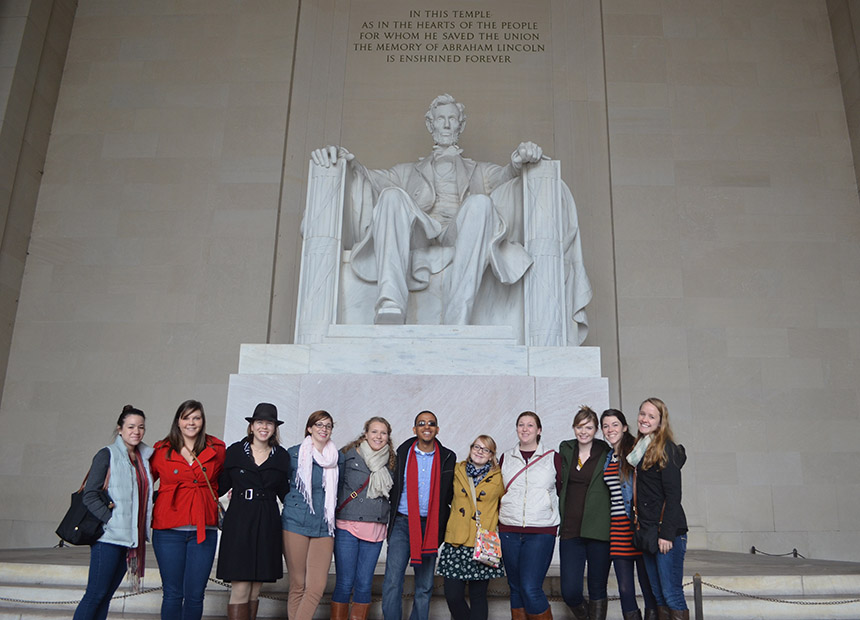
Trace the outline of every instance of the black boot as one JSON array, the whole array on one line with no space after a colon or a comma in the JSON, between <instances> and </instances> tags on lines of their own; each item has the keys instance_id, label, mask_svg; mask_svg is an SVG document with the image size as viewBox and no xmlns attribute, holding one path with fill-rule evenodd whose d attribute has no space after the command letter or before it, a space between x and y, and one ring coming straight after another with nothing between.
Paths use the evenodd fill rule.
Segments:
<instances>
[{"instance_id":1,"label":"black boot","mask_svg":"<svg viewBox=\"0 0 860 620\"><path fill-rule=\"evenodd\" d=\"M636 610L628 612L623 613L623 620L642 620L642 616L640 610L636 609ZM656 614L654 619L656 620Z\"/></svg>"},{"instance_id":2,"label":"black boot","mask_svg":"<svg viewBox=\"0 0 860 620\"><path fill-rule=\"evenodd\" d=\"M585 602L579 604L574 607L570 607L574 617L577 620L589 620L589 612Z\"/></svg>"},{"instance_id":3,"label":"black boot","mask_svg":"<svg viewBox=\"0 0 860 620\"><path fill-rule=\"evenodd\" d=\"M590 600L588 606L589 620L606 620L608 599L604 598L605 599L594 600Z\"/></svg>"},{"instance_id":4,"label":"black boot","mask_svg":"<svg viewBox=\"0 0 860 620\"><path fill-rule=\"evenodd\" d=\"M646 608L645 611L644 620L659 620L657 608Z\"/></svg>"}]
</instances>

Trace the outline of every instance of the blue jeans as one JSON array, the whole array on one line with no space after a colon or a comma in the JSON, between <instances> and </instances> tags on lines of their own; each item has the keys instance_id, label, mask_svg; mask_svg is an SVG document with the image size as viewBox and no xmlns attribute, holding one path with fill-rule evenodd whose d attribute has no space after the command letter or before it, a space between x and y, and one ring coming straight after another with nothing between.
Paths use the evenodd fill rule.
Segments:
<instances>
[{"instance_id":1,"label":"blue jeans","mask_svg":"<svg viewBox=\"0 0 860 620\"><path fill-rule=\"evenodd\" d=\"M397 515L392 526L388 541L388 547L382 597L383 620L402 620L402 596L405 571L410 562L410 554L408 516ZM436 556L425 557L420 565L412 565L415 585L414 600L409 620L427 620L429 616L429 609L433 586L436 561ZM426 520L422 518L422 532L426 524Z\"/></svg>"},{"instance_id":2,"label":"blue jeans","mask_svg":"<svg viewBox=\"0 0 860 620\"><path fill-rule=\"evenodd\" d=\"M106 620L111 599L121 582L127 570L126 559L128 548L108 543L96 542L91 548L91 554L88 578L85 594L76 609L73 618L75 620Z\"/></svg>"},{"instance_id":3,"label":"blue jeans","mask_svg":"<svg viewBox=\"0 0 860 620\"><path fill-rule=\"evenodd\" d=\"M619 596L623 613L633 612L638 609L634 579L634 567L637 574L645 605L645 609L655 609L657 604L650 585L643 557L637 556L635 557L618 557L612 558L619 590Z\"/></svg>"},{"instance_id":4,"label":"blue jeans","mask_svg":"<svg viewBox=\"0 0 860 620\"><path fill-rule=\"evenodd\" d=\"M595 600L607 599L607 583L610 567L609 542L583 537L576 537L559 540L561 593L566 604L572 608L584 603L583 586L586 562L588 566L587 579L589 600Z\"/></svg>"},{"instance_id":5,"label":"blue jeans","mask_svg":"<svg viewBox=\"0 0 860 620\"><path fill-rule=\"evenodd\" d=\"M500 532L500 539L510 593L510 603L512 609L525 608L526 614L535 615L543 613L549 608L549 602L543 590L543 583L553 556L555 541L555 536L551 534L526 534L510 532Z\"/></svg>"},{"instance_id":6,"label":"blue jeans","mask_svg":"<svg viewBox=\"0 0 860 620\"><path fill-rule=\"evenodd\" d=\"M345 529L335 529L334 553L336 572L336 583L332 596L332 601L349 604L351 594L354 603L370 603L372 583L375 568L382 546L382 542L371 542L359 539Z\"/></svg>"},{"instance_id":7,"label":"blue jeans","mask_svg":"<svg viewBox=\"0 0 860 620\"><path fill-rule=\"evenodd\" d=\"M161 620L201 620L205 590L213 563L217 542L217 531L207 528L205 541L199 545L196 541L196 531L166 530L153 530L152 541L162 581L163 593Z\"/></svg>"},{"instance_id":8,"label":"blue jeans","mask_svg":"<svg viewBox=\"0 0 860 620\"><path fill-rule=\"evenodd\" d=\"M659 553L655 555L643 553L645 564L652 590L658 606L665 606L671 609L688 610L683 591L683 565L687 542L687 534L675 538L672 549L666 554Z\"/></svg>"}]
</instances>

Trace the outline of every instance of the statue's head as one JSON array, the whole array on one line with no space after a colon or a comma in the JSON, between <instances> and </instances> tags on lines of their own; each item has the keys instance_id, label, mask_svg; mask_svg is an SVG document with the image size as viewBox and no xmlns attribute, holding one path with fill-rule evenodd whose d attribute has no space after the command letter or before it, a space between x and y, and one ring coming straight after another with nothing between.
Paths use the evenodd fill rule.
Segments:
<instances>
[{"instance_id":1,"label":"statue's head","mask_svg":"<svg viewBox=\"0 0 860 620\"><path fill-rule=\"evenodd\" d=\"M428 131L432 134L435 145L446 146L456 144L465 126L466 118L464 105L458 102L450 94L444 94L436 97L431 103L425 115L425 121Z\"/></svg>"}]
</instances>

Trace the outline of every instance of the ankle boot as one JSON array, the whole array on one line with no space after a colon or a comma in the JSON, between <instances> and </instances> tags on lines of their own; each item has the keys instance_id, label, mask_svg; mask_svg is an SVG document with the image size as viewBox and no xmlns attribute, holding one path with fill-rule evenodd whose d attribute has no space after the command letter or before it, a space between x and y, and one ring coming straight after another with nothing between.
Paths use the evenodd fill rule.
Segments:
<instances>
[{"instance_id":1,"label":"ankle boot","mask_svg":"<svg viewBox=\"0 0 860 620\"><path fill-rule=\"evenodd\" d=\"M511 608L511 620L527 620L527 617L524 608Z\"/></svg>"},{"instance_id":2,"label":"ankle boot","mask_svg":"<svg viewBox=\"0 0 860 620\"><path fill-rule=\"evenodd\" d=\"M330 616L331 620L348 620L349 608L349 603L342 603L331 601L330 606Z\"/></svg>"},{"instance_id":3,"label":"ankle boot","mask_svg":"<svg viewBox=\"0 0 860 620\"><path fill-rule=\"evenodd\" d=\"M671 620L669 607L664 606L657 606L657 620Z\"/></svg>"},{"instance_id":4,"label":"ankle boot","mask_svg":"<svg viewBox=\"0 0 860 620\"><path fill-rule=\"evenodd\" d=\"M249 601L248 606L249 604L249 613L248 620L256 620L259 604L259 599L254 599Z\"/></svg>"},{"instance_id":5,"label":"ankle boot","mask_svg":"<svg viewBox=\"0 0 860 620\"><path fill-rule=\"evenodd\" d=\"M623 620L643 620L640 610L636 609L636 610L628 612L623 613ZM655 619L656 620L656 616Z\"/></svg>"},{"instance_id":6,"label":"ankle boot","mask_svg":"<svg viewBox=\"0 0 860 620\"><path fill-rule=\"evenodd\" d=\"M352 604L351 611L349 616L349 620L366 620L369 611L370 603L357 603L353 602Z\"/></svg>"},{"instance_id":7,"label":"ankle boot","mask_svg":"<svg viewBox=\"0 0 860 620\"><path fill-rule=\"evenodd\" d=\"M571 611L573 615L576 620L589 620L589 610L585 602L579 604L574 607L570 607Z\"/></svg>"},{"instance_id":8,"label":"ankle boot","mask_svg":"<svg viewBox=\"0 0 860 620\"><path fill-rule=\"evenodd\" d=\"M644 620L659 620L657 608L645 608Z\"/></svg>"},{"instance_id":9,"label":"ankle boot","mask_svg":"<svg viewBox=\"0 0 860 620\"><path fill-rule=\"evenodd\" d=\"M689 620L690 616L689 614L689 610L678 610L670 609L670 617L669 615L670 620Z\"/></svg>"},{"instance_id":10,"label":"ankle boot","mask_svg":"<svg viewBox=\"0 0 860 620\"><path fill-rule=\"evenodd\" d=\"M545 611L539 614L527 614L527 620L553 620L552 612L549 606Z\"/></svg>"},{"instance_id":11,"label":"ankle boot","mask_svg":"<svg viewBox=\"0 0 860 620\"><path fill-rule=\"evenodd\" d=\"M608 600L609 599L606 598L602 599L589 601L588 608L589 620L606 620Z\"/></svg>"},{"instance_id":12,"label":"ankle boot","mask_svg":"<svg viewBox=\"0 0 860 620\"><path fill-rule=\"evenodd\" d=\"M227 608L227 616L228 620L248 620L249 616L249 605L246 601L245 603L231 604L228 603Z\"/></svg>"}]
</instances>

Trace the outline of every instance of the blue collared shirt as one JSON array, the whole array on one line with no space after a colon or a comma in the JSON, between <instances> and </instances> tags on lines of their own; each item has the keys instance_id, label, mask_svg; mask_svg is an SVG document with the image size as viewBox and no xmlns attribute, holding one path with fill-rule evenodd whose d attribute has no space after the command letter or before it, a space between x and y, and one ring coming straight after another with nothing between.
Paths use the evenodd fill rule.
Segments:
<instances>
[{"instance_id":1,"label":"blue collared shirt","mask_svg":"<svg viewBox=\"0 0 860 620\"><path fill-rule=\"evenodd\" d=\"M431 482L433 461L436 450L429 452L423 452L419 450L416 443L413 451L409 454L404 472L403 487L398 508L398 512L404 514L408 514L408 498L407 475L409 467L409 459L417 457L419 513L421 517L426 517L428 513L430 486Z\"/></svg>"}]
</instances>

